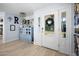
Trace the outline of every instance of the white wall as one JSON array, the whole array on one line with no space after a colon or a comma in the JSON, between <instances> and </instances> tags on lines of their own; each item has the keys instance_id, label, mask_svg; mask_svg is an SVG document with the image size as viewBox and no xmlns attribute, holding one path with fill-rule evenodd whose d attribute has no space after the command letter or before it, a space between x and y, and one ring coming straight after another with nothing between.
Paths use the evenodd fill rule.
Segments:
<instances>
[{"instance_id":1,"label":"white wall","mask_svg":"<svg viewBox=\"0 0 79 59\"><path fill-rule=\"evenodd\" d=\"M26 16L25 19L28 20L32 20L33 19L33 15L29 16Z\"/></svg>"},{"instance_id":2,"label":"white wall","mask_svg":"<svg viewBox=\"0 0 79 59\"><path fill-rule=\"evenodd\" d=\"M41 32L41 28L39 32L38 21L38 17L39 17L43 20L42 18L46 15L50 14L54 11L58 11L58 12L64 9L70 10L68 12L68 16L67 14L68 18L67 23L67 30L68 28L67 33L67 40L66 44L68 45L67 48L67 54L70 54L70 56L73 52L74 50L73 39L74 41L73 36L73 31L74 33L73 28L73 18L74 20L73 15L73 11L70 11L73 9L72 4L54 4L50 6L48 6L48 7L37 10L34 12L34 44L39 45L41 45L42 39L41 40L42 37L40 33ZM58 23L55 24L60 25ZM57 28L59 28L58 25ZM60 39L59 37L58 39ZM41 22L42 24L42 21ZM41 25L41 27L42 27L42 26ZM57 30L57 32L58 32L58 31ZM56 37L56 36L55 35L55 37Z\"/></svg>"},{"instance_id":3,"label":"white wall","mask_svg":"<svg viewBox=\"0 0 79 59\"><path fill-rule=\"evenodd\" d=\"M5 13L4 23L3 27L4 25L4 41L5 43L8 42L12 41L20 39L19 38L19 24L14 24L14 17L15 15ZM10 25L15 25L15 31L10 31ZM8 17L12 17L11 23L8 18Z\"/></svg>"}]
</instances>

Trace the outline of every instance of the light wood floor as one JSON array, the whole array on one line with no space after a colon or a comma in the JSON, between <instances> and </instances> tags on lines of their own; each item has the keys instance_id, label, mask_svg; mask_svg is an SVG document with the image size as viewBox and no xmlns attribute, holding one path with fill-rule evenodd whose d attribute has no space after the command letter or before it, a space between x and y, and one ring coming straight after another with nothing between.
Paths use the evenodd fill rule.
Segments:
<instances>
[{"instance_id":1,"label":"light wood floor","mask_svg":"<svg viewBox=\"0 0 79 59\"><path fill-rule=\"evenodd\" d=\"M16 40L18 41L14 41L9 43L4 44L0 44L0 56L65 56L65 54L58 52L54 50L43 47L32 44L19 40Z\"/></svg>"}]
</instances>

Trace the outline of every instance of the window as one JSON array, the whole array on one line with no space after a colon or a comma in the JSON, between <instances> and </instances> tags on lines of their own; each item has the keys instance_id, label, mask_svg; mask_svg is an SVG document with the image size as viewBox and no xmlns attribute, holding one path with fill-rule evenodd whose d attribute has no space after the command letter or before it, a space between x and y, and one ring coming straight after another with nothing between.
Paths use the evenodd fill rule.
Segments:
<instances>
[{"instance_id":1,"label":"window","mask_svg":"<svg viewBox=\"0 0 79 59\"><path fill-rule=\"evenodd\" d=\"M45 17L45 31L53 31L54 33L54 15L49 15Z\"/></svg>"},{"instance_id":2,"label":"window","mask_svg":"<svg viewBox=\"0 0 79 59\"><path fill-rule=\"evenodd\" d=\"M61 23L61 29L64 39L66 36L66 12L63 12L61 15L61 20L62 18Z\"/></svg>"}]
</instances>

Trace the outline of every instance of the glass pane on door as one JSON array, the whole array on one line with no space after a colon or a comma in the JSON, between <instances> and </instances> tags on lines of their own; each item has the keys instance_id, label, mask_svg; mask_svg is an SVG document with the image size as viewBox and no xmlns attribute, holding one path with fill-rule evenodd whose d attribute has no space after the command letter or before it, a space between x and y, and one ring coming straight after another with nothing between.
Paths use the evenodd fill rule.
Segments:
<instances>
[{"instance_id":1,"label":"glass pane on door","mask_svg":"<svg viewBox=\"0 0 79 59\"><path fill-rule=\"evenodd\" d=\"M66 12L62 12L61 17L62 21L61 19L61 30L63 38L66 38Z\"/></svg>"},{"instance_id":2,"label":"glass pane on door","mask_svg":"<svg viewBox=\"0 0 79 59\"><path fill-rule=\"evenodd\" d=\"M50 31L54 32L54 15L49 15L45 16L45 31Z\"/></svg>"}]
</instances>

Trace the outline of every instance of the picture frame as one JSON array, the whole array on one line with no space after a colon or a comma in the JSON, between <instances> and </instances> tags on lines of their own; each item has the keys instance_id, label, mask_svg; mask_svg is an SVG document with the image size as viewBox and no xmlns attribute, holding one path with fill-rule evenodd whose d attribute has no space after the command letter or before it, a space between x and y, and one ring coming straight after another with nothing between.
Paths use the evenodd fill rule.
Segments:
<instances>
[{"instance_id":1,"label":"picture frame","mask_svg":"<svg viewBox=\"0 0 79 59\"><path fill-rule=\"evenodd\" d=\"M10 31L15 31L15 25L10 25Z\"/></svg>"}]
</instances>

